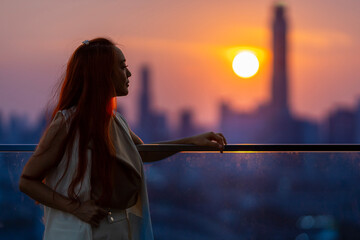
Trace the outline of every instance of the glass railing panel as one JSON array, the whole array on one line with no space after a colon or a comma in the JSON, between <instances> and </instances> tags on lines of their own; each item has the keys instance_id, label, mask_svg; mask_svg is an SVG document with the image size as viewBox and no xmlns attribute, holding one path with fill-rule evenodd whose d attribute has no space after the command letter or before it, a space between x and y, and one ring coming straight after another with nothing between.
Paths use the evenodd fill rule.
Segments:
<instances>
[{"instance_id":1,"label":"glass railing panel","mask_svg":"<svg viewBox=\"0 0 360 240\"><path fill-rule=\"evenodd\" d=\"M310 239L328 240L333 239L360 239L360 190L359 186L360 178L360 153L356 152L318 153L276 153L184 153L178 154L166 160L146 165L146 170L155 239L292 239L301 240Z\"/></svg>"},{"instance_id":2,"label":"glass railing panel","mask_svg":"<svg viewBox=\"0 0 360 240\"><path fill-rule=\"evenodd\" d=\"M0 232L0 239L26 239L33 240L41 239L44 227L42 222L43 208L24 194L20 192L18 188L19 178L23 167L31 155L33 153L25 152L0 152Z\"/></svg>"},{"instance_id":3,"label":"glass railing panel","mask_svg":"<svg viewBox=\"0 0 360 240\"><path fill-rule=\"evenodd\" d=\"M299 240L310 239L360 239L360 170L360 152L244 152L222 153L194 152L192 153L179 153L159 162L145 164L154 235L156 240L169 239L293 239ZM18 181L21 170L31 154L26 152L0 152L0 207L0 239L41 239L43 230L41 205L37 205L29 198L18 190Z\"/></svg>"}]
</instances>

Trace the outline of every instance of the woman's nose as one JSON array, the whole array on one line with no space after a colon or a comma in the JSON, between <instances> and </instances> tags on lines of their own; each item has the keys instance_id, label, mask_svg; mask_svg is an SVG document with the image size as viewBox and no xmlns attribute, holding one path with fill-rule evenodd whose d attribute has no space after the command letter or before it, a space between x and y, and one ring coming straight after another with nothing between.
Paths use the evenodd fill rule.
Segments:
<instances>
[{"instance_id":1,"label":"woman's nose","mask_svg":"<svg viewBox=\"0 0 360 240\"><path fill-rule=\"evenodd\" d=\"M130 71L127 69L127 77L130 77L132 75Z\"/></svg>"}]
</instances>

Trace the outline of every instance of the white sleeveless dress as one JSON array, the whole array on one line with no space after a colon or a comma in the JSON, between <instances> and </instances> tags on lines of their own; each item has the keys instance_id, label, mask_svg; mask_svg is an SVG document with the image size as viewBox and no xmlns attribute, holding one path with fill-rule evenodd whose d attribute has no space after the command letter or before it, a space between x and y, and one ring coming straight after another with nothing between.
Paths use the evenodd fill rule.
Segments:
<instances>
[{"instance_id":1,"label":"white sleeveless dress","mask_svg":"<svg viewBox=\"0 0 360 240\"><path fill-rule=\"evenodd\" d=\"M45 206L44 213L44 220L45 228L43 240L78 240L82 239L97 240L153 240L153 234L152 230L146 185L143 166L140 156L136 149L135 145L131 139L129 128L125 120L119 113L115 113L115 124L111 124L112 130L115 134L114 143L118 160L124 161L134 168L140 175L142 179L142 187L136 204L131 208L124 210L110 209L112 214L102 220L98 228L92 228L91 225L82 221L73 215L62 211ZM78 161L78 141L75 139L72 153L67 172L63 178L56 187L56 192L68 197L67 191L76 170ZM91 192L90 176L91 170L91 161L89 161L83 182L75 188L81 202L90 200ZM63 174L66 164L67 153L65 153L63 158L59 164L46 178L46 183L50 188L55 189L55 186ZM61 117L60 114L65 118L66 122L71 121L71 115L75 108L72 109L59 111L54 119ZM88 152L88 159L92 158L90 149ZM67 131L70 127L67 123Z\"/></svg>"}]
</instances>

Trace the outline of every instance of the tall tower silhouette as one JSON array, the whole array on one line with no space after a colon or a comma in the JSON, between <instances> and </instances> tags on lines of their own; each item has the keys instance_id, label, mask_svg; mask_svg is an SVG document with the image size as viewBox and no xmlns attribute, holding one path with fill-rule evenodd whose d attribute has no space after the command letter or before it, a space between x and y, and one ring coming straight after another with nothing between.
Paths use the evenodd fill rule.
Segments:
<instances>
[{"instance_id":1,"label":"tall tower silhouette","mask_svg":"<svg viewBox=\"0 0 360 240\"><path fill-rule=\"evenodd\" d=\"M151 137L151 127L153 120L152 116L151 101L149 77L149 69L146 65L141 68L141 88L139 105L139 111L140 109L139 116L139 132L144 141L149 141Z\"/></svg>"},{"instance_id":2,"label":"tall tower silhouette","mask_svg":"<svg viewBox=\"0 0 360 240\"><path fill-rule=\"evenodd\" d=\"M150 70L148 66L144 65L141 69L141 86L139 104L139 120L137 130L140 136L144 142L150 142L164 140L168 139L169 132L166 115L162 113L155 110L152 104L153 100L151 92L151 87Z\"/></svg>"},{"instance_id":3,"label":"tall tower silhouette","mask_svg":"<svg viewBox=\"0 0 360 240\"><path fill-rule=\"evenodd\" d=\"M150 98L149 79L149 69L146 65L141 68L141 81L142 87L140 95L140 124L141 126L145 126L148 121L149 121L151 112L150 105Z\"/></svg>"},{"instance_id":4,"label":"tall tower silhouette","mask_svg":"<svg viewBox=\"0 0 360 240\"><path fill-rule=\"evenodd\" d=\"M287 113L289 112L288 103L288 92L287 69L287 30L287 25L285 17L285 8L284 4L278 3L274 6L275 17L273 23L273 65L272 88L272 105L277 112Z\"/></svg>"}]
</instances>

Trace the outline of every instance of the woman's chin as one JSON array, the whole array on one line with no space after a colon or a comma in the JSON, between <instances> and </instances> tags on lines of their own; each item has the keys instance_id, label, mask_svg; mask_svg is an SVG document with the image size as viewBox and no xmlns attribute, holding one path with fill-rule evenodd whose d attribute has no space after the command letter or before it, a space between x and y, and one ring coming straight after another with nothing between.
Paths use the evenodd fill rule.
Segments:
<instances>
[{"instance_id":1,"label":"woman's chin","mask_svg":"<svg viewBox=\"0 0 360 240\"><path fill-rule=\"evenodd\" d=\"M127 96L129 92L128 90L124 91L121 91L123 92L117 93L117 95L118 97L123 96Z\"/></svg>"}]
</instances>

